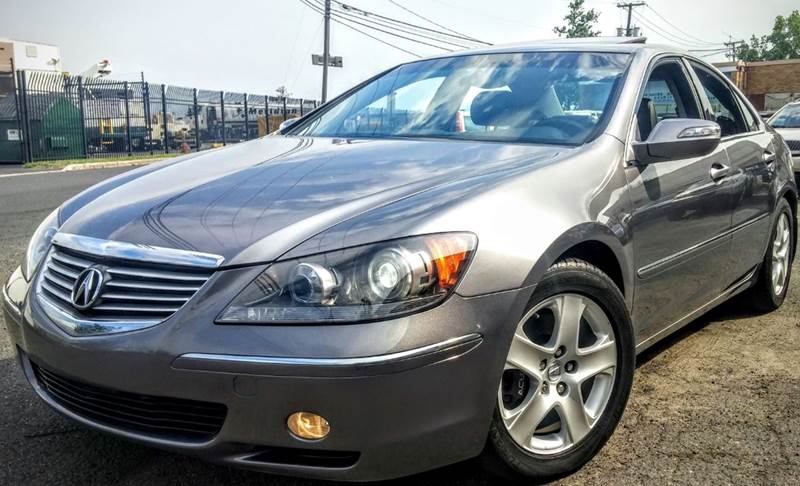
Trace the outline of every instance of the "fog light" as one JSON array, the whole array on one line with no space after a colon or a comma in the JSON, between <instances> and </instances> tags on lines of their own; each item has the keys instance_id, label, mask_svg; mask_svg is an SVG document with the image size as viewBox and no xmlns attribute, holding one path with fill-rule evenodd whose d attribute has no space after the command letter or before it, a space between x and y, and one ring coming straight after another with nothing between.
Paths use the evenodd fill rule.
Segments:
<instances>
[{"instance_id":1,"label":"fog light","mask_svg":"<svg viewBox=\"0 0 800 486\"><path fill-rule=\"evenodd\" d=\"M330 425L326 419L318 415L308 412L296 412L289 416L287 420L287 426L293 435L303 439L312 440L317 440L322 439L328 435L330 431Z\"/></svg>"}]
</instances>

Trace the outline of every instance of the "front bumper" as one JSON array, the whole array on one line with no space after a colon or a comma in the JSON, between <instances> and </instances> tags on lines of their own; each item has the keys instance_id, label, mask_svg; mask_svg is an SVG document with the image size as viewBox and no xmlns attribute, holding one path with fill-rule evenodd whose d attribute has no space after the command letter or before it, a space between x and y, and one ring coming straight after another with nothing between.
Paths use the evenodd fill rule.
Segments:
<instances>
[{"instance_id":1,"label":"front bumper","mask_svg":"<svg viewBox=\"0 0 800 486\"><path fill-rule=\"evenodd\" d=\"M154 446L195 455L214 462L288 475L341 480L378 480L412 474L473 457L482 451L492 415L505 355L515 323L532 289L469 298L455 295L434 310L394 320L362 324L314 326L233 326L212 324L220 309L211 302L227 303L233 289L258 269L220 271L188 306L157 327L115 335L84 337L69 336L45 316L35 299L27 298L29 284L15 274L4 289L4 308L10 334L19 351L21 364L30 383L43 400L66 416L97 429ZM201 442L175 439L114 426L64 406L49 393L32 369L34 364L81 383L129 393L224 404L228 409L223 425L213 438ZM299 410L322 414L331 424L331 434L320 442L298 440L286 430L286 417Z\"/></svg>"}]
</instances>

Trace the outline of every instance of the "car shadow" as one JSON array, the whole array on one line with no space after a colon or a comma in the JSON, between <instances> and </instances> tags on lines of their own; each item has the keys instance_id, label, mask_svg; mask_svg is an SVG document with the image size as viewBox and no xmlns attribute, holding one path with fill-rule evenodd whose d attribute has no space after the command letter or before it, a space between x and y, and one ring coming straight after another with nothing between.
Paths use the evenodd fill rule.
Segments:
<instances>
[{"instance_id":1,"label":"car shadow","mask_svg":"<svg viewBox=\"0 0 800 486\"><path fill-rule=\"evenodd\" d=\"M668 336L664 338L637 356L636 361L637 368L647 363L677 343L688 337L700 331L709 325L721 321L733 321L755 317L765 314L753 311L747 299L738 296L721 304L717 307Z\"/></svg>"}]
</instances>

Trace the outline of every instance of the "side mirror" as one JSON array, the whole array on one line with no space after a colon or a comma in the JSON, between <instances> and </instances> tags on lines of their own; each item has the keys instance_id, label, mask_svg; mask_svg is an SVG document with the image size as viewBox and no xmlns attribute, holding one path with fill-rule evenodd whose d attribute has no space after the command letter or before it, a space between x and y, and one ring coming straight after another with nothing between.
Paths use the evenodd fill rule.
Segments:
<instances>
[{"instance_id":1,"label":"side mirror","mask_svg":"<svg viewBox=\"0 0 800 486\"><path fill-rule=\"evenodd\" d=\"M278 132L282 133L287 129L293 125L298 121L301 119L299 118L292 118L284 121L279 125Z\"/></svg>"},{"instance_id":2,"label":"side mirror","mask_svg":"<svg viewBox=\"0 0 800 486\"><path fill-rule=\"evenodd\" d=\"M633 148L637 161L643 164L648 164L704 156L714 151L720 143L721 128L717 123L705 120L676 118L663 120L656 124L646 141L633 143Z\"/></svg>"}]
</instances>

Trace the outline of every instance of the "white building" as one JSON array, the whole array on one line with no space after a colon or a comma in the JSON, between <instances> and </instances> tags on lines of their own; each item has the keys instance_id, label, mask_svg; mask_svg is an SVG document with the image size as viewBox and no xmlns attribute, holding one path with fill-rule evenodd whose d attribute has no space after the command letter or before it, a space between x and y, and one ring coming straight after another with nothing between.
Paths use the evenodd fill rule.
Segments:
<instances>
[{"instance_id":1,"label":"white building","mask_svg":"<svg viewBox=\"0 0 800 486\"><path fill-rule=\"evenodd\" d=\"M62 66L60 48L57 46L47 44L2 38L0 38L0 72L8 72L12 70L35 70L61 72Z\"/></svg>"}]
</instances>

